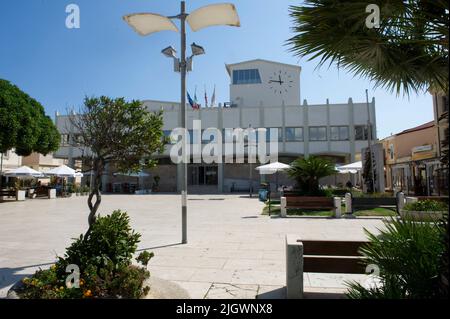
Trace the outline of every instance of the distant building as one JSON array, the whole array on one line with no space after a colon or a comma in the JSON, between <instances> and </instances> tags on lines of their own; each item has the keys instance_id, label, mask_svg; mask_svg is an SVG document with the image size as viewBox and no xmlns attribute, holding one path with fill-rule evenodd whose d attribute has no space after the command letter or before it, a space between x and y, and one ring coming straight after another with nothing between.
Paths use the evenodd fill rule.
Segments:
<instances>
[{"instance_id":1,"label":"distant building","mask_svg":"<svg viewBox=\"0 0 450 319\"><path fill-rule=\"evenodd\" d=\"M33 153L30 155L22 158L22 165L25 165L34 169L41 172L45 172L51 169L55 168L64 164L64 159L59 159L54 157L52 153L50 154L44 155L37 153Z\"/></svg>"},{"instance_id":2,"label":"distant building","mask_svg":"<svg viewBox=\"0 0 450 319\"><path fill-rule=\"evenodd\" d=\"M375 99L368 103L354 103L350 97L346 103L336 104L329 103L309 105L305 99L301 104L300 87L300 67L293 65L258 59L232 64L226 64L226 69L230 78L230 102L220 104L216 107L193 109L187 104L187 128L193 130L193 120L201 120L202 129L213 127L221 130L228 128L275 128L278 133L278 156L280 162L289 163L301 156L317 155L326 157L339 164L345 164L361 159L360 150L367 145L368 131L367 127L369 112L372 126L372 140L376 140ZM227 192L249 188L252 170L252 184L255 190L260 182L260 177L254 169L256 165L246 163L211 163L188 164L188 183L190 192ZM159 190L165 192L180 191L181 179L181 167L172 163L169 157L171 145L167 145L165 152L161 157L158 167L150 171L151 175L160 177ZM68 115L56 115L56 124L62 136L61 148L54 155L68 160L71 164L87 153L82 145L74 145L69 142L76 139L76 132L71 130ZM164 124L164 134L169 135L172 129L181 126L180 103L174 102L149 100L143 102L151 112L163 110ZM119 189L122 184L137 184L136 178L114 176L114 167L110 167L102 182L104 192ZM280 184L292 184L293 182L280 174ZM152 183L151 177L143 181L144 187L150 187ZM209 141L202 141L203 146Z\"/></svg>"},{"instance_id":3,"label":"distant building","mask_svg":"<svg viewBox=\"0 0 450 319\"><path fill-rule=\"evenodd\" d=\"M442 185L439 170L441 166L439 154L439 147L436 127L434 121L430 121L419 126L408 129L401 132L385 138L379 143L382 143L385 151L385 169L386 189L396 191L402 191L407 194L426 195L436 195L448 193L448 186Z\"/></svg>"}]
</instances>

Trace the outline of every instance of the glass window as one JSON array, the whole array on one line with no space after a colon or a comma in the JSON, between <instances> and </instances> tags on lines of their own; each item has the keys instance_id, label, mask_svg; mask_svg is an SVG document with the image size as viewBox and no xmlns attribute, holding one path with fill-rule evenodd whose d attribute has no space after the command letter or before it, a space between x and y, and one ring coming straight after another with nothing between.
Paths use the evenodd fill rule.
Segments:
<instances>
[{"instance_id":1,"label":"glass window","mask_svg":"<svg viewBox=\"0 0 450 319\"><path fill-rule=\"evenodd\" d=\"M312 141L326 141L327 139L327 132L326 127L310 127L309 130L309 140Z\"/></svg>"},{"instance_id":2,"label":"glass window","mask_svg":"<svg viewBox=\"0 0 450 319\"><path fill-rule=\"evenodd\" d=\"M339 132L340 140L349 140L349 130L348 126L342 126L340 127L339 128Z\"/></svg>"},{"instance_id":3,"label":"glass window","mask_svg":"<svg viewBox=\"0 0 450 319\"><path fill-rule=\"evenodd\" d=\"M355 126L355 140L367 140L368 138L368 129L366 125L358 125L360 126ZM373 130L373 127L372 128Z\"/></svg>"},{"instance_id":4,"label":"glass window","mask_svg":"<svg viewBox=\"0 0 450 319\"><path fill-rule=\"evenodd\" d=\"M333 140L337 141L340 140L348 140L349 138L349 134L348 127L346 126L333 126L331 127L330 128L330 139Z\"/></svg>"},{"instance_id":5,"label":"glass window","mask_svg":"<svg viewBox=\"0 0 450 319\"><path fill-rule=\"evenodd\" d=\"M259 70L257 69L247 69L245 70L234 70L233 73L233 81L232 81L234 85L243 84L257 84L261 83L261 79L260 77Z\"/></svg>"},{"instance_id":6,"label":"glass window","mask_svg":"<svg viewBox=\"0 0 450 319\"><path fill-rule=\"evenodd\" d=\"M286 127L285 132L285 137L287 142L298 141L303 141L303 128L299 127Z\"/></svg>"}]
</instances>

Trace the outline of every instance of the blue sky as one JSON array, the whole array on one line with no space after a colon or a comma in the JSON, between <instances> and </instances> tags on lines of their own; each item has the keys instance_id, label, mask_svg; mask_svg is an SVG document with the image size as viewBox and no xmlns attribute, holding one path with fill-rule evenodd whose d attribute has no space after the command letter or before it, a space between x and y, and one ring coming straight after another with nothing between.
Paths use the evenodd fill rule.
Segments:
<instances>
[{"instance_id":1,"label":"blue sky","mask_svg":"<svg viewBox=\"0 0 450 319\"><path fill-rule=\"evenodd\" d=\"M179 10L179 0L1 0L0 5L0 78L7 79L41 102L52 117L55 111L65 113L68 108L81 106L84 96L98 95L122 96L128 99L147 99L179 101L179 74L172 72L172 62L160 54L161 49L169 45L179 48L179 38L177 33L169 31L142 37L134 33L122 19L122 15L138 12L153 12L165 15L175 15ZM374 90L373 84L366 80L355 77L336 67L316 69L317 62L293 57L284 42L292 36L290 28L292 24L288 12L289 5L298 4L302 1L272 0L229 0L236 5L241 21L242 28L216 27L188 33L188 43L196 42L206 48L207 54L196 58L193 72L188 75L188 90L192 93L197 85L199 97L203 95L205 85L210 97L215 84L218 103L229 100L229 79L224 64L259 58L300 65L302 69L301 80L301 99L307 99L309 104L322 104L329 98L331 103L344 103L352 96L354 102L365 102L365 89L368 88L370 97L375 96L377 113L378 136L383 137L432 120L433 116L431 95L427 94L402 98L381 89ZM66 29L65 22L67 15L64 8L71 3L79 5L81 13L81 29ZM187 11L218 1L196 0L187 2Z\"/></svg>"}]
</instances>

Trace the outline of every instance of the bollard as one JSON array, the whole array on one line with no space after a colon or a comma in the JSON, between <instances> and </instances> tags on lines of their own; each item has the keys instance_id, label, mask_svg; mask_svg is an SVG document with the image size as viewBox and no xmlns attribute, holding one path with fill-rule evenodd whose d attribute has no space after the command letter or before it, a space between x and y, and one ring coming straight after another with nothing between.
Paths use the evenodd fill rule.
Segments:
<instances>
[{"instance_id":1,"label":"bollard","mask_svg":"<svg viewBox=\"0 0 450 319\"><path fill-rule=\"evenodd\" d=\"M298 236L292 235L286 235L286 287L287 299L302 299L303 297L303 244Z\"/></svg>"},{"instance_id":2,"label":"bollard","mask_svg":"<svg viewBox=\"0 0 450 319\"><path fill-rule=\"evenodd\" d=\"M352 197L351 193L346 193L345 196L345 214L352 214Z\"/></svg>"},{"instance_id":3,"label":"bollard","mask_svg":"<svg viewBox=\"0 0 450 319\"><path fill-rule=\"evenodd\" d=\"M341 198L339 197L334 197L334 202L335 210L334 208L335 216L336 218L340 218L341 216Z\"/></svg>"}]
</instances>

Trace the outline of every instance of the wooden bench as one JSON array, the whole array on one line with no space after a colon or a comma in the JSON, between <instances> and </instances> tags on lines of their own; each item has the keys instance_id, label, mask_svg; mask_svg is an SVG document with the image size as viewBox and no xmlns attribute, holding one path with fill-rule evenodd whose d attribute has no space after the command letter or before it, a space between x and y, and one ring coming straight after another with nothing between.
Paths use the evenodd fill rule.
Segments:
<instances>
[{"instance_id":1,"label":"wooden bench","mask_svg":"<svg viewBox=\"0 0 450 319\"><path fill-rule=\"evenodd\" d=\"M341 199L338 197L330 198L332 197L306 196L293 196L290 195L281 197L280 203L281 211L281 216L286 218L288 209L296 209L317 210L321 209L326 210L333 210L336 217L340 217L341 213Z\"/></svg>"},{"instance_id":2,"label":"wooden bench","mask_svg":"<svg viewBox=\"0 0 450 319\"><path fill-rule=\"evenodd\" d=\"M12 197L16 198L16 191L14 190L0 190L0 198L3 199L3 197Z\"/></svg>"},{"instance_id":3,"label":"wooden bench","mask_svg":"<svg viewBox=\"0 0 450 319\"><path fill-rule=\"evenodd\" d=\"M378 208L384 208L392 210L399 214L398 197L353 197L349 192L345 198L346 198L345 203L345 214L353 214L356 210L360 210Z\"/></svg>"},{"instance_id":4,"label":"wooden bench","mask_svg":"<svg viewBox=\"0 0 450 319\"><path fill-rule=\"evenodd\" d=\"M369 241L338 241L316 240L301 240L298 236L290 235L286 235L286 276L287 297L290 299L299 298L303 298L304 293L303 276L304 272L323 273L366 274L366 266L364 262L364 257L359 253L359 249L364 245L368 245Z\"/></svg>"}]
</instances>

